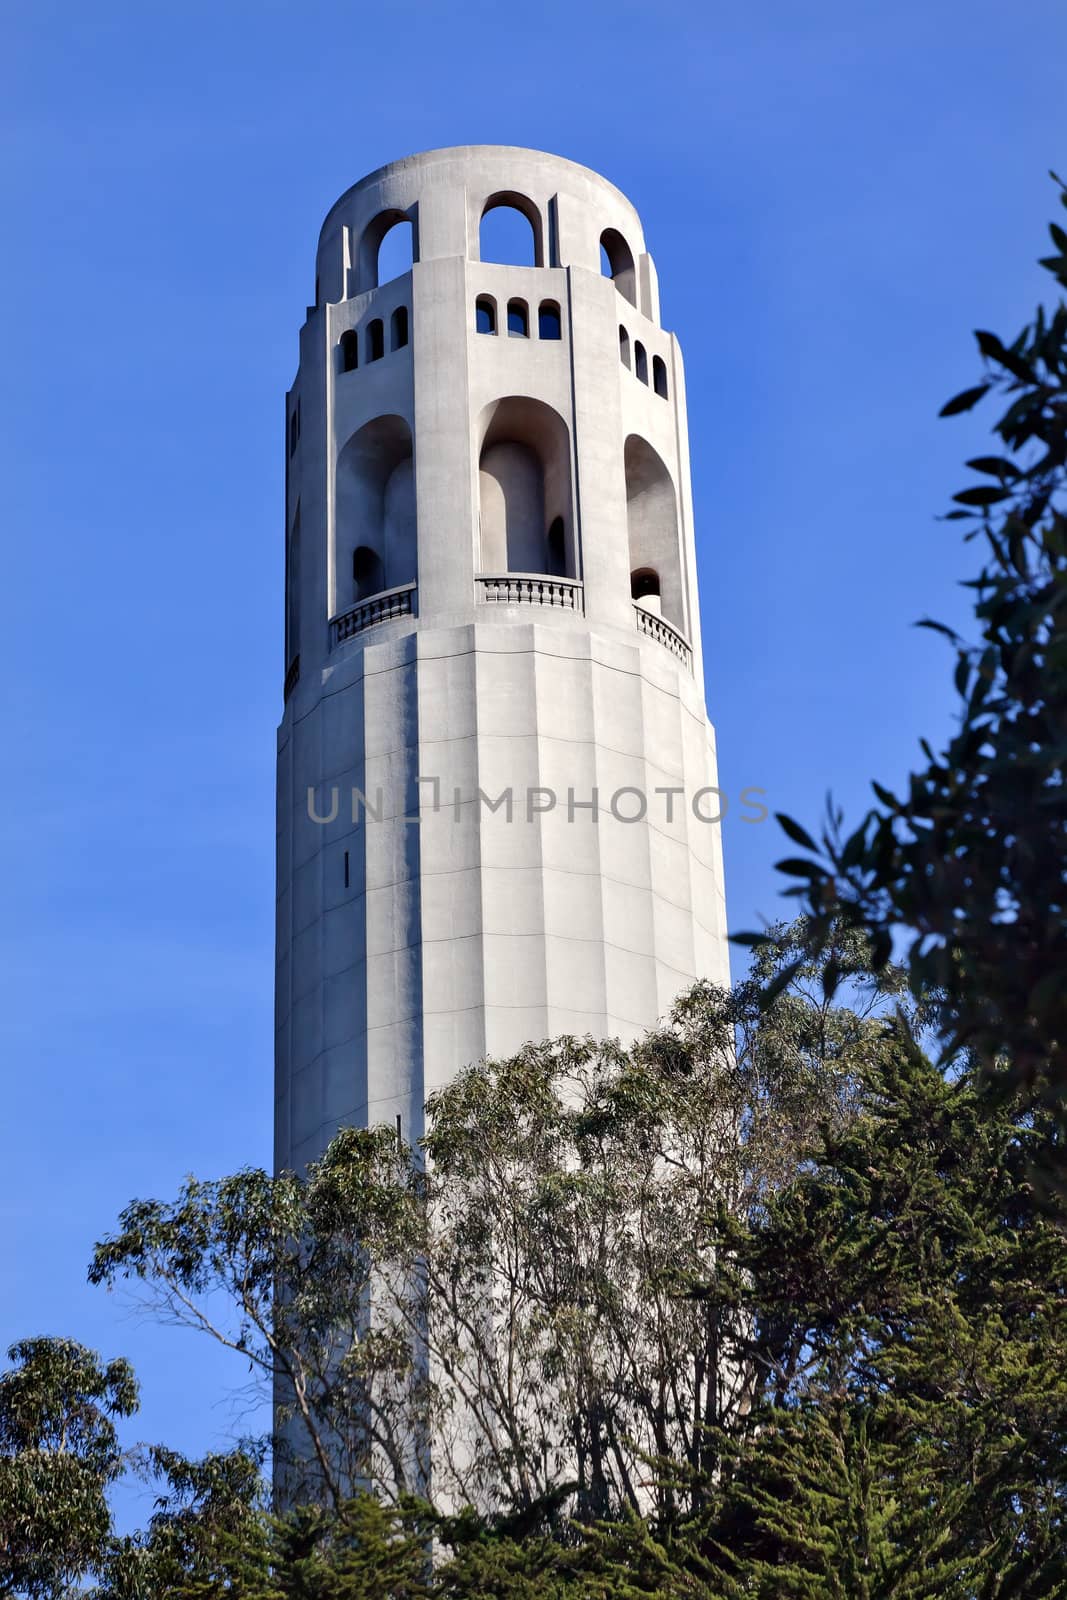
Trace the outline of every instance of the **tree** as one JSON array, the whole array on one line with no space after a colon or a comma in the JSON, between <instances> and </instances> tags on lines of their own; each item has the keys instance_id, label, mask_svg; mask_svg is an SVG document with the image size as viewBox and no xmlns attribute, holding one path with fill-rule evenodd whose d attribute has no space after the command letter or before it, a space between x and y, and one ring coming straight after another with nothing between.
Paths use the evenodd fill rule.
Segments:
<instances>
[{"instance_id":1,"label":"tree","mask_svg":"<svg viewBox=\"0 0 1067 1600\"><path fill-rule=\"evenodd\" d=\"M1060 1135L1046 1152L1050 1167L1059 1167L1067 1124L1067 764L1067 306L1061 298L1049 313L1042 309L1010 345L988 331L975 333L986 370L984 380L946 403L942 416L960 415L992 393L1010 401L994 428L1003 452L966 463L979 477L957 494L948 518L972 524L968 537L984 540L985 564L967 586L974 591L982 643L972 647L935 622L956 646L955 682L961 698L959 729L939 756L924 742L925 767L911 776L903 797L874 783L877 804L850 834L832 807L819 846L799 824L780 818L791 839L810 853L778 864L801 882L790 891L803 901L815 950L843 923L871 934L877 964L888 962L894 938L902 941L914 992L942 993L949 1050L972 1049L995 1085L1002 1079L1029 1084L1035 1100L1059 1107ZM1053 223L1050 230L1056 253L1041 262L1061 287L1067 287L1067 231Z\"/></svg>"},{"instance_id":2,"label":"tree","mask_svg":"<svg viewBox=\"0 0 1067 1600\"><path fill-rule=\"evenodd\" d=\"M19 1341L7 1353L14 1366L0 1376L0 1594L61 1597L96 1564L111 1529L106 1490L124 1468L114 1420L132 1415L138 1407L138 1389L129 1363L120 1359L103 1366L97 1354L70 1339L38 1337Z\"/></svg>"},{"instance_id":3,"label":"tree","mask_svg":"<svg viewBox=\"0 0 1067 1600\"><path fill-rule=\"evenodd\" d=\"M148 1600L185 1591L207 1594L252 1589L268 1580L271 1557L269 1529L263 1516L262 1447L245 1445L225 1453L212 1453L195 1462L161 1445L148 1449L139 1465L161 1484L155 1510L144 1533L105 1539L93 1571L98 1581L91 1600Z\"/></svg>"},{"instance_id":4,"label":"tree","mask_svg":"<svg viewBox=\"0 0 1067 1600\"><path fill-rule=\"evenodd\" d=\"M713 1303L686 1295L686 1285L715 1271L723 1215L742 1215L788 1179L821 1127L847 1121L857 1066L883 1046L872 995L855 989L856 1009L826 1004L812 968L804 967L765 1015L755 982L732 993L705 984L679 1002L668 1025L628 1051L610 1042L566 1038L471 1068L431 1100L423 1152L399 1147L393 1130L343 1130L304 1178L251 1171L212 1185L190 1180L174 1203L136 1202L123 1213L118 1234L97 1246L92 1281L137 1280L166 1315L203 1329L244 1356L287 1399L285 1426L277 1440L286 1496L340 1506L369 1477L388 1500L426 1496L445 1514L469 1504L485 1515L522 1514L529 1530L628 1509L671 1515L697 1502L717 1468L717 1431L749 1406L751 1382L736 1304L724 1293ZM855 938L838 960L860 971L863 942ZM666 1477L651 1465L659 1458L674 1464Z\"/></svg>"},{"instance_id":5,"label":"tree","mask_svg":"<svg viewBox=\"0 0 1067 1600\"><path fill-rule=\"evenodd\" d=\"M421 1216L409 1153L399 1148L392 1130L345 1129L306 1178L251 1169L217 1182L187 1181L174 1204L138 1200L122 1212L120 1233L96 1246L89 1281L110 1284L124 1278L139 1282L161 1316L203 1331L241 1356L279 1398L280 1428L274 1440L275 1458L293 1499L321 1498L338 1508L361 1480L371 1476L402 1494L416 1485L419 1464L411 1458L411 1440L418 1437L419 1399L414 1353L405 1329L371 1316L372 1281L382 1294L391 1270L412 1260L421 1242Z\"/></svg>"},{"instance_id":6,"label":"tree","mask_svg":"<svg viewBox=\"0 0 1067 1600\"><path fill-rule=\"evenodd\" d=\"M732 1263L748 1287L753 1367L761 1378L748 1414L724 1455L725 1471L705 1517L677 1530L673 1560L682 1567L693 1551L712 1566L712 1590L786 1600L839 1596L864 1600L1065 1595L1067 1585L1067 1206L1036 1196L1027 1169L1054 1136L1051 1116L1033 1113L1022 1096L991 1102L974 1067L965 1061L938 1068L899 1018L886 1021L888 1050L867 1062L860 1109L735 1238Z\"/></svg>"}]
</instances>

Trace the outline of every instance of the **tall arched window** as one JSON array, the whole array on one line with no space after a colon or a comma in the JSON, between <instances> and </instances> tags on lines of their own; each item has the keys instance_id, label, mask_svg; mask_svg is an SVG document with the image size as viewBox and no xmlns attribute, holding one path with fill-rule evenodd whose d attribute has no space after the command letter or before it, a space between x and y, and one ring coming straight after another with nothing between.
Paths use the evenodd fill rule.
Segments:
<instances>
[{"instance_id":1,"label":"tall arched window","mask_svg":"<svg viewBox=\"0 0 1067 1600\"><path fill-rule=\"evenodd\" d=\"M342 334L339 343L341 372L345 373L356 370L358 366L358 336L356 330L349 329Z\"/></svg>"},{"instance_id":2,"label":"tall arched window","mask_svg":"<svg viewBox=\"0 0 1067 1600\"><path fill-rule=\"evenodd\" d=\"M479 568L485 573L523 572L569 576L576 574L572 529L570 435L565 421L551 407L529 397L510 396L490 404L482 414L479 462Z\"/></svg>"},{"instance_id":3,"label":"tall arched window","mask_svg":"<svg viewBox=\"0 0 1067 1600\"><path fill-rule=\"evenodd\" d=\"M507 311L507 329L509 336L522 337L529 337L529 316L528 307L525 301L520 299L513 299L508 302Z\"/></svg>"},{"instance_id":4,"label":"tall arched window","mask_svg":"<svg viewBox=\"0 0 1067 1600\"><path fill-rule=\"evenodd\" d=\"M371 362L378 360L384 355L384 330L382 320L374 319L368 325L366 332L367 336L368 352L367 359Z\"/></svg>"},{"instance_id":5,"label":"tall arched window","mask_svg":"<svg viewBox=\"0 0 1067 1600\"><path fill-rule=\"evenodd\" d=\"M613 229L606 229L601 236L601 269L604 275L612 279L618 291L632 304L636 305L636 275L633 255L627 242L619 232Z\"/></svg>"},{"instance_id":6,"label":"tall arched window","mask_svg":"<svg viewBox=\"0 0 1067 1600\"><path fill-rule=\"evenodd\" d=\"M372 594L413 581L416 576L416 522L412 434L406 421L397 415L384 415L367 423L349 438L338 456L336 472L334 595L335 610L341 611Z\"/></svg>"},{"instance_id":7,"label":"tall arched window","mask_svg":"<svg viewBox=\"0 0 1067 1600\"><path fill-rule=\"evenodd\" d=\"M476 313L476 331L481 334L495 334L497 330L496 313L496 301L492 296L484 295L477 298L475 307Z\"/></svg>"},{"instance_id":8,"label":"tall arched window","mask_svg":"<svg viewBox=\"0 0 1067 1600\"><path fill-rule=\"evenodd\" d=\"M635 340L634 351L636 376L643 383L648 384L648 367L646 350L641 342Z\"/></svg>"},{"instance_id":9,"label":"tall arched window","mask_svg":"<svg viewBox=\"0 0 1067 1600\"><path fill-rule=\"evenodd\" d=\"M561 317L559 305L553 301L543 301L539 307L538 320L538 328L539 338L546 340L559 340L561 336Z\"/></svg>"},{"instance_id":10,"label":"tall arched window","mask_svg":"<svg viewBox=\"0 0 1067 1600\"><path fill-rule=\"evenodd\" d=\"M540 211L527 197L512 192L501 192L490 197L484 206L479 229L479 254L482 261L519 266L543 266L542 225Z\"/></svg>"},{"instance_id":11,"label":"tall arched window","mask_svg":"<svg viewBox=\"0 0 1067 1600\"><path fill-rule=\"evenodd\" d=\"M391 319L391 349L395 351L406 346L408 342L408 310L406 306L399 306L393 311Z\"/></svg>"},{"instance_id":12,"label":"tall arched window","mask_svg":"<svg viewBox=\"0 0 1067 1600\"><path fill-rule=\"evenodd\" d=\"M663 460L646 440L635 434L625 440L624 455L632 594L636 603L660 612L670 622L684 631L686 626L678 522L677 497L673 480Z\"/></svg>"},{"instance_id":13,"label":"tall arched window","mask_svg":"<svg viewBox=\"0 0 1067 1600\"><path fill-rule=\"evenodd\" d=\"M656 394L664 398L668 398L668 386L666 365L660 356L653 356L653 387Z\"/></svg>"},{"instance_id":14,"label":"tall arched window","mask_svg":"<svg viewBox=\"0 0 1067 1600\"><path fill-rule=\"evenodd\" d=\"M618 331L619 333L619 342L620 358L623 364L629 369L631 365L630 344L629 336L627 330L621 324Z\"/></svg>"}]
</instances>

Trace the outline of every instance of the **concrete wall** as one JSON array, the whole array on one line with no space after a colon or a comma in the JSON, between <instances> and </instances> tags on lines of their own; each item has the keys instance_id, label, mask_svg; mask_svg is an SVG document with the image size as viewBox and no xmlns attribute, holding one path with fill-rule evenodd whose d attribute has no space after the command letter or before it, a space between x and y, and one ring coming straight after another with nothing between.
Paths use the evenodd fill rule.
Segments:
<instances>
[{"instance_id":1,"label":"concrete wall","mask_svg":"<svg viewBox=\"0 0 1067 1600\"><path fill-rule=\"evenodd\" d=\"M660 328L656 278L637 215L619 191L591 171L556 157L502 146L435 151L381 168L346 193L328 215L318 244L316 301L302 330L299 373L287 401L287 530L300 525L299 567L287 605L290 645L278 762L277 1164L299 1166L319 1153L342 1122L400 1121L406 1137L419 1134L424 1096L469 1061L561 1032L634 1035L654 1023L695 976L727 977L721 857L715 797L693 798L716 781L713 737L703 707L683 370L675 338ZM368 612L353 609L352 555L408 429L414 446L415 553L381 550L388 589L402 569L415 580ZM540 467L539 499L509 508L519 529L509 566L533 560L539 543L529 516L564 520L568 583L484 583L486 551L499 568L501 503ZM505 195L531 219L540 265L512 266L479 260L479 224L486 204ZM664 570L660 632L631 603L632 536ZM416 255L410 272L377 286L376 249L388 223L410 219ZM528 307L530 337L507 336L506 305L520 298ZM559 306L561 338L538 338L538 307L546 300ZM474 306L481 295L495 299L497 333L478 333ZM390 350L390 324L397 307L407 308L408 343ZM600 273L600 240L606 231L620 269L615 282ZM654 494L635 479L633 462L659 462ZM341 338L355 331L360 365L345 372ZM368 360L373 322L383 325L385 354ZM637 343L646 350L648 383L633 368ZM666 398L652 385L654 358L663 362ZM387 544L397 536L386 507L378 533ZM620 361L619 326L628 334L631 366ZM365 442L385 452L377 476Z\"/></svg>"}]
</instances>

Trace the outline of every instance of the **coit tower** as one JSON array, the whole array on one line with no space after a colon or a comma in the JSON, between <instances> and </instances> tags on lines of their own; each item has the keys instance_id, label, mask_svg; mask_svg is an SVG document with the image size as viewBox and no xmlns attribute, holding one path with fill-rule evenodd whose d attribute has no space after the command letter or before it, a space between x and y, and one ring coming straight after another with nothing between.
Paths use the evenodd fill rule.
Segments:
<instances>
[{"instance_id":1,"label":"coit tower","mask_svg":"<svg viewBox=\"0 0 1067 1600\"><path fill-rule=\"evenodd\" d=\"M386 1123L417 1139L426 1098L468 1063L559 1034L634 1037L662 1017L679 991L701 976L725 983L728 970L714 744L704 705L684 380L678 340L661 326L657 278L636 210L610 182L574 162L523 148L476 146L431 151L381 167L344 193L326 217L317 252L315 298L301 332L299 370L287 399L285 702L277 761L276 1165L301 1170L343 1125ZM527 238L525 265L494 261L491 240L506 207ZM411 239L411 268L387 277L397 228Z\"/></svg>"}]
</instances>

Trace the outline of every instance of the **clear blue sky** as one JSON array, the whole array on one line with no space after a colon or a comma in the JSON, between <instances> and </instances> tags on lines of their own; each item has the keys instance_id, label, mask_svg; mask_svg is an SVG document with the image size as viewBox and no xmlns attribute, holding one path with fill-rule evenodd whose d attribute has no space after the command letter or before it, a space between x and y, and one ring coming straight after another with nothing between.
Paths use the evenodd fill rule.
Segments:
<instances>
[{"instance_id":1,"label":"clear blue sky","mask_svg":"<svg viewBox=\"0 0 1067 1600\"><path fill-rule=\"evenodd\" d=\"M708 693L726 792L762 784L774 807L816 822L828 788L855 814L871 776L897 782L915 761L918 735L943 736L953 713L945 646L910 624L924 612L961 622L968 555L953 527L934 520L985 439L985 417L937 422L939 403L975 378L972 327L1015 333L1039 294L1052 165L1067 169L1063 0L1025 0L1010 13L989 0L704 4L339 4L220 0L171 5L4 3L0 9L2 425L4 791L0 1024L4 1062L0 1338L59 1331L135 1360L146 1390L136 1434L196 1451L226 1439L225 1379L243 1376L184 1335L143 1325L83 1279L91 1245L133 1195L170 1195L186 1170L207 1176L270 1159L273 759L282 670L282 418L322 215L344 187L383 162L423 148L472 142L531 144L603 171L637 203L659 269L665 322L681 337L688 379ZM732 926L776 916L780 834L727 819L724 835Z\"/></svg>"}]
</instances>

